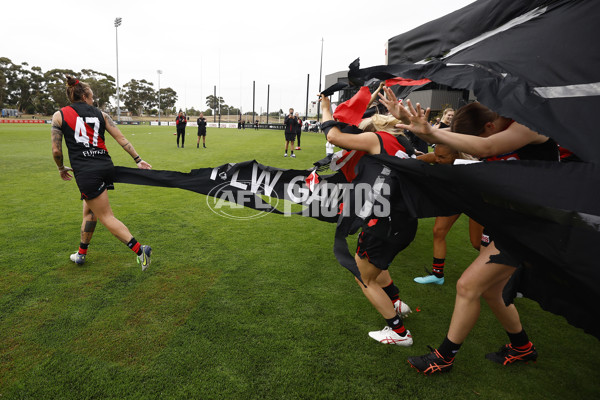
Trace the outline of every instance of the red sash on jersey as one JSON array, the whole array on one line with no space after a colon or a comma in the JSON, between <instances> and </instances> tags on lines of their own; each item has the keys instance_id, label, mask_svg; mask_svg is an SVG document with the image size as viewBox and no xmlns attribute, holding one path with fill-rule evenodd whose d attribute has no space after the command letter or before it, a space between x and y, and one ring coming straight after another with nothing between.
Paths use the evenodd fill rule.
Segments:
<instances>
[{"instance_id":1,"label":"red sash on jersey","mask_svg":"<svg viewBox=\"0 0 600 400\"><path fill-rule=\"evenodd\" d=\"M342 157L336 161L336 165L342 165L338 168L342 171L349 183L356 178L356 165L367 152L363 151L353 151L349 152L345 151ZM376 133L381 139L383 146L382 150L389 155L404 159L406 158L410 158L405 147L400 144L395 136L387 132L381 131Z\"/></svg>"},{"instance_id":2,"label":"red sash on jersey","mask_svg":"<svg viewBox=\"0 0 600 400\"><path fill-rule=\"evenodd\" d=\"M64 121L75 134L78 134L75 132L76 126L76 120L79 115L71 106L67 106L61 109L63 115ZM88 138L88 142L90 146L93 146L94 131L84 120L84 124L86 129L86 134ZM104 140L99 136L97 138L98 143L96 147L107 151Z\"/></svg>"}]
</instances>

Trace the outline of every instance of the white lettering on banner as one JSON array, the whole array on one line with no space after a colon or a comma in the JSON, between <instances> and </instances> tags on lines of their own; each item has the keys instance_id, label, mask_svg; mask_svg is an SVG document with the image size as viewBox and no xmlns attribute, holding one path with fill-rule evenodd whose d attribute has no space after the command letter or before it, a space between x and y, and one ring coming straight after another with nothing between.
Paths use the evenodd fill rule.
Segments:
<instances>
[{"instance_id":1,"label":"white lettering on banner","mask_svg":"<svg viewBox=\"0 0 600 400\"><path fill-rule=\"evenodd\" d=\"M235 172L231 179L230 184L231 186L236 187L240 189L245 190L248 188L248 185L241 183L237 182L237 179L239 174L239 170Z\"/></svg>"},{"instance_id":2,"label":"white lettering on banner","mask_svg":"<svg viewBox=\"0 0 600 400\"><path fill-rule=\"evenodd\" d=\"M224 171L219 173L219 168L221 167L215 167L211 172L210 180L216 180L217 175L221 180L226 180L227 178L227 172ZM229 168L226 170L228 170L234 165L233 163L229 163ZM245 186L244 188L241 189L245 189Z\"/></svg>"},{"instance_id":3,"label":"white lettering on banner","mask_svg":"<svg viewBox=\"0 0 600 400\"><path fill-rule=\"evenodd\" d=\"M388 217L391 209L388 197L392 190L385 181L386 176L392 171L388 168L383 168L373 185L366 183L330 183L322 181L315 185L311 192L305 183L306 176L302 175L294 176L289 182L284 184L284 193L283 214L287 216L296 215L334 217L338 214L349 216L353 213L363 219L373 215L377 217ZM218 178L223 181L209 191L208 196L215 197L211 203L207 198L207 203L214 212L227 218L242 219L257 218L277 207L271 203L254 202L255 196L262 195L280 200L278 194L275 190L276 185L279 181L284 171L271 171L263 170L257 165L253 163L251 180L240 180L239 176L240 170L236 170L233 174L226 173L233 165L213 168L209 178L214 181ZM265 210L253 215L235 215L227 211L244 207L250 206L258 210ZM296 211L291 211L294 206L303 206ZM351 196L355 197L351 207ZM342 202L346 207L341 208Z\"/></svg>"},{"instance_id":4,"label":"white lettering on banner","mask_svg":"<svg viewBox=\"0 0 600 400\"><path fill-rule=\"evenodd\" d=\"M277 207L279 200L275 191L272 198L276 200L274 206L267 202L261 202L259 197L253 193L247 190L230 190L230 182L224 182L211 189L206 198L207 205L215 214L232 219L246 220L248 219L259 218L268 214ZM238 210L250 205L258 211L256 213L248 215L245 211L238 214L235 210ZM264 190L264 186L257 189ZM243 181L249 183L250 185L250 181Z\"/></svg>"},{"instance_id":5,"label":"white lettering on banner","mask_svg":"<svg viewBox=\"0 0 600 400\"><path fill-rule=\"evenodd\" d=\"M218 172L218 168L213 168L213 170L211 172L210 180L215 180L217 176Z\"/></svg>"},{"instance_id":6,"label":"white lettering on banner","mask_svg":"<svg viewBox=\"0 0 600 400\"><path fill-rule=\"evenodd\" d=\"M263 181L265 181L265 195L270 197L272 191L275 185L281 176L283 171L278 171L275 176L271 183L271 172L263 170L257 180L258 165L254 163L252 173L252 179L251 190L253 193L257 193L259 187L262 186Z\"/></svg>"},{"instance_id":7,"label":"white lettering on banner","mask_svg":"<svg viewBox=\"0 0 600 400\"><path fill-rule=\"evenodd\" d=\"M362 194L362 191L357 189L365 189L365 199L363 207L359 210L355 210L357 215L358 216L363 219L367 218L372 213L375 202L381 202L384 198L382 195L390 194L390 189L388 184L384 185L385 177L386 176L390 175L391 171L388 167L384 167L372 187L366 184L358 184L355 190L358 194ZM357 208L362 202L356 202ZM390 208L387 208L387 214L389 215ZM387 216L387 215L375 215L378 217ZM388 207L390 202L386 200ZM382 210L385 214L386 209Z\"/></svg>"},{"instance_id":8,"label":"white lettering on banner","mask_svg":"<svg viewBox=\"0 0 600 400\"><path fill-rule=\"evenodd\" d=\"M349 183L331 184L325 182L325 183L317 185L317 186L306 203L311 206L313 216L314 215L321 215L327 217L332 217L339 213L339 203L348 203L350 200L350 194L353 184ZM341 211L345 212L344 216L348 216L348 209L347 209ZM304 215L307 215L308 209L304 210Z\"/></svg>"},{"instance_id":9,"label":"white lettering on banner","mask_svg":"<svg viewBox=\"0 0 600 400\"><path fill-rule=\"evenodd\" d=\"M309 190L298 185L299 182L304 182L304 176L295 176L289 183L285 185L286 187L286 198L295 203L301 203L305 202L308 198L309 194Z\"/></svg>"},{"instance_id":10,"label":"white lettering on banner","mask_svg":"<svg viewBox=\"0 0 600 400\"><path fill-rule=\"evenodd\" d=\"M235 209L239 209L244 207L243 203L239 205L236 201L235 195L230 191L222 191L220 195L217 199L216 203L214 206L215 209L220 209L224 207L226 203L229 208Z\"/></svg>"}]
</instances>

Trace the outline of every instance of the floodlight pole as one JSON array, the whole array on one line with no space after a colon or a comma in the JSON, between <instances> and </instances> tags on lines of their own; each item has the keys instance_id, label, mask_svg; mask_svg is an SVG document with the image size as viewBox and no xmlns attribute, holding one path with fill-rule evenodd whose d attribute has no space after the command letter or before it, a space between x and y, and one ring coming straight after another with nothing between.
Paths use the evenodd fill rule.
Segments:
<instances>
[{"instance_id":1,"label":"floodlight pole","mask_svg":"<svg viewBox=\"0 0 600 400\"><path fill-rule=\"evenodd\" d=\"M305 116L305 120L309 119L308 118L308 111L309 93L309 86L310 74L307 74L307 88L306 103Z\"/></svg>"},{"instance_id":2,"label":"floodlight pole","mask_svg":"<svg viewBox=\"0 0 600 400\"><path fill-rule=\"evenodd\" d=\"M118 28L121 24L122 22L122 18L118 17L116 17L114 23L116 34L116 54L117 76L117 121L120 122L120 93L119 78L118 57Z\"/></svg>"},{"instance_id":3,"label":"floodlight pole","mask_svg":"<svg viewBox=\"0 0 600 400\"><path fill-rule=\"evenodd\" d=\"M270 123L269 122L269 104L270 88L270 84L268 84L267 99L267 113L266 124Z\"/></svg>"},{"instance_id":4,"label":"floodlight pole","mask_svg":"<svg viewBox=\"0 0 600 400\"><path fill-rule=\"evenodd\" d=\"M158 124L160 127L161 117L161 110L160 91L160 75L162 74L162 70L157 70L158 78Z\"/></svg>"},{"instance_id":5,"label":"floodlight pole","mask_svg":"<svg viewBox=\"0 0 600 400\"><path fill-rule=\"evenodd\" d=\"M321 87L322 69L323 51L323 44L324 40L322 37L321 56L320 66L319 85L319 95L321 92ZM317 108L317 122L321 121L320 120L320 104Z\"/></svg>"}]
</instances>

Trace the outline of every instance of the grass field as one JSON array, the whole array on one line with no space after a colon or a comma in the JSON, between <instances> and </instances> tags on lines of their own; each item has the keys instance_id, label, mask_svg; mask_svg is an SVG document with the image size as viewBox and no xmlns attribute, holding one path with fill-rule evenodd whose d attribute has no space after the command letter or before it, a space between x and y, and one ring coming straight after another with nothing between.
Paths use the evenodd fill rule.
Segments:
<instances>
[{"instance_id":1,"label":"grass field","mask_svg":"<svg viewBox=\"0 0 600 400\"><path fill-rule=\"evenodd\" d=\"M523 323L540 354L537 364L504 367L485 360L483 355L500 347L508 339L487 307L461 350L452 373L430 377L419 375L406 363L407 356L427 353L426 345L438 346L446 333L453 306L456 280L476 254L469 246L466 218L460 218L448 237L447 276L444 286L419 286L411 280L431 263L431 220L421 220L416 240L396 258L390 269L404 301L417 310L404 322L415 338L413 348L377 344L366 334L386 324L364 297L349 272L338 265L332 253L334 226L308 218L272 215L252 220L229 220L210 212L204 196L182 190L118 184L110 196L113 210L140 242L153 246L153 264L143 274L130 250L98 225L84 267L69 262L69 254L78 248L82 209L76 184L60 180L51 155L49 126L0 124L0 244L0 398L5 399L385 399L584 399L599 397L600 346L598 340L567 324L564 319L541 310L537 304L526 299L516 299ZM189 128L186 148L177 150L172 127L124 126L123 131L146 161L156 169L183 171L254 159L266 165L303 170L325 154L323 135L304 133L297 159L283 158L283 133L279 131L208 129L207 149L195 149L196 132ZM110 138L107 145L116 165L134 166L132 159Z\"/></svg>"}]
</instances>

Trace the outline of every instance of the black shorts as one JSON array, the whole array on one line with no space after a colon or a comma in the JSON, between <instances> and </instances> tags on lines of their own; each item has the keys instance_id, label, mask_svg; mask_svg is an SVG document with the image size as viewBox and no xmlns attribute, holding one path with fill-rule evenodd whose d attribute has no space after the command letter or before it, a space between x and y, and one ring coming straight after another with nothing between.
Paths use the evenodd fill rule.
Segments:
<instances>
[{"instance_id":1,"label":"black shorts","mask_svg":"<svg viewBox=\"0 0 600 400\"><path fill-rule=\"evenodd\" d=\"M367 258L371 264L382 270L387 270L395 257L398 253L406 248L413 241L416 234L418 224L417 219L408 217L404 218L396 218L392 223L389 218L379 218L371 219L359 235L356 254L361 258Z\"/></svg>"},{"instance_id":2,"label":"black shorts","mask_svg":"<svg viewBox=\"0 0 600 400\"><path fill-rule=\"evenodd\" d=\"M87 171L76 174L75 178L81 195L81 200L87 200L96 198L106 190L113 190L114 188L113 181L114 183L114 167L112 166L101 169L91 171Z\"/></svg>"},{"instance_id":3,"label":"black shorts","mask_svg":"<svg viewBox=\"0 0 600 400\"><path fill-rule=\"evenodd\" d=\"M197 134L197 136L206 136L206 131L201 131L199 130Z\"/></svg>"},{"instance_id":4,"label":"black shorts","mask_svg":"<svg viewBox=\"0 0 600 400\"><path fill-rule=\"evenodd\" d=\"M488 263L501 264L513 267L518 269L522 264L523 260L504 248L498 245L488 233L484 230L482 237L481 245L486 248L490 243L494 242L494 244L499 253L495 255L490 255Z\"/></svg>"},{"instance_id":5,"label":"black shorts","mask_svg":"<svg viewBox=\"0 0 600 400\"><path fill-rule=\"evenodd\" d=\"M290 133L286 132L285 135L285 140L288 141L295 141L296 134L294 133Z\"/></svg>"}]
</instances>

